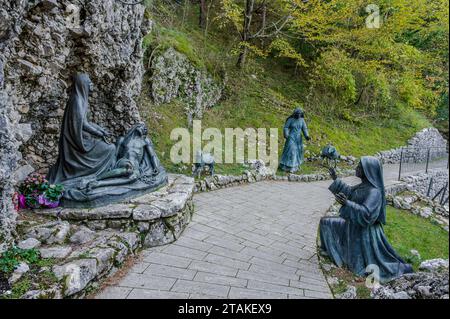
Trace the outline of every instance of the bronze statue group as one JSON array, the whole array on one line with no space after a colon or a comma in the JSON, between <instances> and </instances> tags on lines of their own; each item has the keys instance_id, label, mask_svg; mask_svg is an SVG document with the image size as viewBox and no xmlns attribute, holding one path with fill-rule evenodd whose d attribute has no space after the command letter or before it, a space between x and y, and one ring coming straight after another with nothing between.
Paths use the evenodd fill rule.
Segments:
<instances>
[{"instance_id":1,"label":"bronze statue group","mask_svg":"<svg viewBox=\"0 0 450 319\"><path fill-rule=\"evenodd\" d=\"M330 175L334 181L328 189L335 195L337 201L341 206L338 217L330 217L322 218L320 224L320 232L321 254L329 257L338 267L346 267L358 276L364 276L375 269L379 270L373 275L380 282L386 282L413 271L411 265L405 263L388 242L383 230L383 226L386 222L386 199L382 164L376 157L366 156L361 158L356 170L356 176L361 179L361 183L355 186L350 186L338 178L334 168L329 167ZM286 141L279 166L281 170L292 173L298 171L304 160L303 135L307 141L311 139L304 118L304 112L298 107L287 120L284 127L283 132Z\"/></svg>"},{"instance_id":2,"label":"bronze statue group","mask_svg":"<svg viewBox=\"0 0 450 319\"><path fill-rule=\"evenodd\" d=\"M88 121L87 116L89 109L88 96L93 86L87 74L77 74L73 79L72 90L65 111L61 128L58 159L47 176L51 184L61 184L65 187L62 203L66 207L96 207L119 201L153 191L167 183L167 174L159 161L152 144L147 135L147 128L142 124L135 125L124 137L119 138L115 145L107 142L107 138L110 134L104 128ZM367 275L368 266L376 266L379 270L379 280L383 282L413 271L411 266L405 263L390 245L383 231L383 226L386 222L386 200L382 166L379 160L373 157L362 157L355 174L361 179L361 183L355 186L350 186L338 178L334 168L330 168L330 174L334 181L329 188L342 206L338 217L323 218L320 223L320 237L322 254L327 254L338 267L346 267L359 276ZM291 173L298 171L304 160L303 138L310 140L303 110L297 108L286 121L283 132L286 141L279 168Z\"/></svg>"}]
</instances>

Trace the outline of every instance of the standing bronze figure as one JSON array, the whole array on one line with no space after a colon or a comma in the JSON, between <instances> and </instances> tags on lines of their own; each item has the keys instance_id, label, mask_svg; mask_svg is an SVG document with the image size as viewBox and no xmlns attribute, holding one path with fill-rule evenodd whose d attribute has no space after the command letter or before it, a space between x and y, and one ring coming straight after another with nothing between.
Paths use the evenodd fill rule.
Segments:
<instances>
[{"instance_id":1,"label":"standing bronze figure","mask_svg":"<svg viewBox=\"0 0 450 319\"><path fill-rule=\"evenodd\" d=\"M310 139L308 131L307 126L304 119L304 112L298 107L293 113L287 120L284 127L283 131L284 137L286 140L284 148L279 167L281 170L292 173L298 171L304 160L303 136L309 141Z\"/></svg>"}]
</instances>

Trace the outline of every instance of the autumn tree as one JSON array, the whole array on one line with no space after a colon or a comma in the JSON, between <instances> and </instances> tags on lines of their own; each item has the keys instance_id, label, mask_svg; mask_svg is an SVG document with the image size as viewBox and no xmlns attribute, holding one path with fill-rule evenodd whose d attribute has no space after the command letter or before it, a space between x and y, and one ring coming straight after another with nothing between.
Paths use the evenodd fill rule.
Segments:
<instances>
[{"instance_id":1,"label":"autumn tree","mask_svg":"<svg viewBox=\"0 0 450 319\"><path fill-rule=\"evenodd\" d=\"M261 56L267 56L270 52L277 51L280 56L289 56L295 59L299 63L303 63L302 57L293 49L285 38L283 32L287 30L292 19L292 13L297 8L297 4L289 0L221 0L222 8L222 12L218 18L223 28L231 26L239 37L237 66L241 68L245 65L248 54L250 51L254 54Z\"/></svg>"}]
</instances>

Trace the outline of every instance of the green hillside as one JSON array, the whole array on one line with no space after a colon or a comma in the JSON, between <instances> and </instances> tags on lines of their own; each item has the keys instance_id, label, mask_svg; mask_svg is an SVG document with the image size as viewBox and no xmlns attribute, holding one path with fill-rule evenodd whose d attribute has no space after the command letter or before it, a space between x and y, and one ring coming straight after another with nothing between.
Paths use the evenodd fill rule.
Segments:
<instances>
[{"instance_id":1,"label":"green hillside","mask_svg":"<svg viewBox=\"0 0 450 319\"><path fill-rule=\"evenodd\" d=\"M148 51L145 58L156 51L171 47L184 54L200 69L206 70L220 81L226 76L226 86L223 98L218 104L207 112L202 120L202 127L229 128L279 128L279 151L280 155L283 147L282 130L283 124L294 108L299 105L306 111L306 120L313 140L306 144L307 154L317 154L322 147L329 143L333 143L343 155L363 156L403 145L416 131L432 125L424 114L399 100L394 102L397 107L389 109L385 108L383 112L360 110L356 107L349 112L346 107L339 107L343 102L337 100L318 89L310 91L310 75L303 69L295 69L288 59L271 57L253 57L242 70L236 67L236 57L233 53L234 42L230 34L218 28L211 27L206 34L197 25L197 10L188 8L184 13L184 21L167 21L158 16L152 16L156 23L153 32L147 36L144 43ZM172 165L169 158L170 149L175 142L170 140L170 132L175 127L187 127L187 121L182 100L177 100L169 104L155 106L150 97L148 80L150 75L147 73L141 98L139 102L141 110L146 114L153 141L165 166L172 172L186 171L186 167ZM239 165L222 165L218 167L218 173L228 173L239 172L244 169ZM302 167L302 172L311 172L318 168L318 163L308 163Z\"/></svg>"}]
</instances>

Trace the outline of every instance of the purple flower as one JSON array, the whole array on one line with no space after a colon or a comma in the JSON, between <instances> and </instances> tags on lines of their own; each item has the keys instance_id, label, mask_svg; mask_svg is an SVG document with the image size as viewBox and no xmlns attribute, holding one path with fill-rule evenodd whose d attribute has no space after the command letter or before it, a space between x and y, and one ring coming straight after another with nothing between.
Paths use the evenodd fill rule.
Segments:
<instances>
[{"instance_id":1,"label":"purple flower","mask_svg":"<svg viewBox=\"0 0 450 319\"><path fill-rule=\"evenodd\" d=\"M59 206L59 200L55 201L53 201L44 196L44 201L43 205L48 208L55 208Z\"/></svg>"},{"instance_id":2,"label":"purple flower","mask_svg":"<svg viewBox=\"0 0 450 319\"><path fill-rule=\"evenodd\" d=\"M26 209L27 207L26 202L26 198L23 194L19 194L18 203L19 201L19 209Z\"/></svg>"},{"instance_id":3,"label":"purple flower","mask_svg":"<svg viewBox=\"0 0 450 319\"><path fill-rule=\"evenodd\" d=\"M55 208L59 206L59 201L55 202L49 201L47 201L45 205L46 207L51 208Z\"/></svg>"},{"instance_id":4,"label":"purple flower","mask_svg":"<svg viewBox=\"0 0 450 319\"><path fill-rule=\"evenodd\" d=\"M40 205L44 205L46 201L46 199L44 195L42 194L38 196L38 202Z\"/></svg>"}]
</instances>

